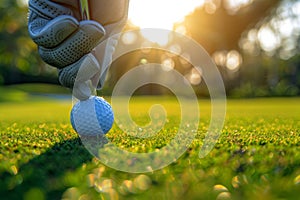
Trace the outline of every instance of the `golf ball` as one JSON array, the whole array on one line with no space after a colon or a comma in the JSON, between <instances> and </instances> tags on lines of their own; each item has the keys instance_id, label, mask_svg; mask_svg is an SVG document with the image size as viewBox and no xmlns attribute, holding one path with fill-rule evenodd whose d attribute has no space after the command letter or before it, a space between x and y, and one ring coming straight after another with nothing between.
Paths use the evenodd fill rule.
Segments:
<instances>
[{"instance_id":1,"label":"golf ball","mask_svg":"<svg viewBox=\"0 0 300 200\"><path fill-rule=\"evenodd\" d=\"M111 107L109 103L104 100L103 98L95 96L91 96L88 100L82 101L77 102L73 107L71 111L71 123L74 130L80 135L84 136L102 134L106 134L111 128L113 124L114 120L114 115Z\"/></svg>"}]
</instances>

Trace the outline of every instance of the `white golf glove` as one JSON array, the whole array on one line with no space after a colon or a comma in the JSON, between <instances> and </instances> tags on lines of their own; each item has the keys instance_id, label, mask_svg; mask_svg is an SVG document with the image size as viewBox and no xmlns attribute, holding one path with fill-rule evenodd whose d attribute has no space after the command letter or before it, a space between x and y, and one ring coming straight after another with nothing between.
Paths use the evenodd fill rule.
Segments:
<instances>
[{"instance_id":1,"label":"white golf glove","mask_svg":"<svg viewBox=\"0 0 300 200\"><path fill-rule=\"evenodd\" d=\"M39 53L42 59L47 63L59 69L59 80L62 85L66 87L73 88L73 93L78 99L82 100L87 99L91 95L90 80L94 87L101 88L105 79L107 68L110 64L112 55L118 39L117 37L109 37L121 31L124 26L127 19L128 5L128 0L112 0L118 7L122 9L123 13L116 18L112 17L116 14L106 11L110 9L113 10L114 8L106 4L104 0L92 0L89 2L93 3L92 14L92 20L79 21L81 17L78 4L73 0L29 0L29 12L28 27L29 33L34 42L38 45ZM106 42L97 47L102 41Z\"/></svg>"}]
</instances>

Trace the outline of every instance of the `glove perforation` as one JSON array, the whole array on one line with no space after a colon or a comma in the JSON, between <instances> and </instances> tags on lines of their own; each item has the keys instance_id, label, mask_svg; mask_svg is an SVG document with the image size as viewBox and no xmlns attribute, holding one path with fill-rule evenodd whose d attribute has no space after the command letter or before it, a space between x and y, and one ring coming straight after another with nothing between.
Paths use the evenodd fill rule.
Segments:
<instances>
[{"instance_id":1,"label":"glove perforation","mask_svg":"<svg viewBox=\"0 0 300 200\"><path fill-rule=\"evenodd\" d=\"M65 41L64 46L57 46L56 48L52 48L50 49L41 47L39 48L39 52L43 60L47 63L58 68L62 68L67 66L77 61L83 56L87 54L92 51L95 46L95 44L98 44L103 36L103 35L98 32L90 33L89 33L82 30L75 33L76 36L72 35L69 39L71 40L69 41Z\"/></svg>"},{"instance_id":2,"label":"glove perforation","mask_svg":"<svg viewBox=\"0 0 300 200\"><path fill-rule=\"evenodd\" d=\"M36 12L42 17L48 19L52 19L61 15L72 15L72 11L69 9L60 5L50 1L40 0L33 0L29 1L29 7Z\"/></svg>"}]
</instances>

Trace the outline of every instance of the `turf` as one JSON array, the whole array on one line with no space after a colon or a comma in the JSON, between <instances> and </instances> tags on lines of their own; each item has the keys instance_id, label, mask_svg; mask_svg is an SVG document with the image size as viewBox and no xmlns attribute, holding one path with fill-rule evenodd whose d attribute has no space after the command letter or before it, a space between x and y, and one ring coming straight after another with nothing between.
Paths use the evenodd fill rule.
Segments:
<instances>
[{"instance_id":1,"label":"turf","mask_svg":"<svg viewBox=\"0 0 300 200\"><path fill-rule=\"evenodd\" d=\"M139 174L131 174L118 171L105 166L96 159L85 149L77 135L72 129L69 120L69 114L71 107L71 101L40 100L31 100L20 102L6 102L0 104L0 199L129 199L265 199L298 199L300 190L300 98L268 98L266 99L228 100L226 120L222 134L215 147L206 158L199 159L198 154L209 123L210 115L210 104L208 100L200 100L201 118L196 138L191 145L186 153L168 167L151 173ZM115 143L131 151L142 152L158 149L167 144L171 137L168 133L175 132L180 119L178 105L176 99L140 97L131 102L131 113L137 122L143 124L149 121L146 111L154 103L161 103L165 106L168 113L168 123L161 133L151 139L135 140L123 133L115 125L108 135Z\"/></svg>"}]
</instances>

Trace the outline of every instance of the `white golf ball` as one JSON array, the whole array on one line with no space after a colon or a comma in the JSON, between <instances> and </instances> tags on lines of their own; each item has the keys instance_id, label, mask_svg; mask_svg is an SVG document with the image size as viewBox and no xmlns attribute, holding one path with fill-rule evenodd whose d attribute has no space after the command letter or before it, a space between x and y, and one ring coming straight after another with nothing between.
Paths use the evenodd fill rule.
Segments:
<instances>
[{"instance_id":1,"label":"white golf ball","mask_svg":"<svg viewBox=\"0 0 300 200\"><path fill-rule=\"evenodd\" d=\"M80 135L85 136L101 134L106 134L111 128L113 124L114 120L114 116L113 111L109 103L104 100L103 98L95 96L91 96L88 100L82 101L77 102L73 107L71 111L71 123L74 130Z\"/></svg>"}]
</instances>

